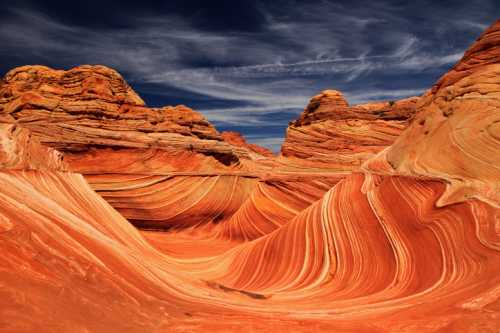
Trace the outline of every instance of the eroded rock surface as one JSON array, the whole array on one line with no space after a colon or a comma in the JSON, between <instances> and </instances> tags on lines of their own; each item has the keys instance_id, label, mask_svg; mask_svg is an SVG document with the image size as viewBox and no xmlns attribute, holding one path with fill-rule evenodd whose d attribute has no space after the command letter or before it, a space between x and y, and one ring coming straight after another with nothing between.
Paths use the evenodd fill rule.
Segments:
<instances>
[{"instance_id":1,"label":"eroded rock surface","mask_svg":"<svg viewBox=\"0 0 500 333\"><path fill-rule=\"evenodd\" d=\"M304 166L343 171L351 171L359 168L361 164L389 145L406 129L415 113L415 108L418 98L414 97L396 101L380 102L349 106L342 93L334 90L326 90L311 99L308 105L299 118L291 123L287 130L286 138L281 150L283 157L290 159L288 163Z\"/></svg>"},{"instance_id":2,"label":"eroded rock surface","mask_svg":"<svg viewBox=\"0 0 500 333\"><path fill-rule=\"evenodd\" d=\"M157 108L147 108L139 96L134 92L117 72L103 66L80 66L67 71L55 70L41 66L27 66L17 68L7 73L0 86L0 121L6 123L14 123L29 130L35 138L43 144L65 153L65 157L74 170L82 173L111 172L113 166L103 161L115 153L120 161L128 160L129 173L134 172L169 171L186 170L185 165L191 163L191 168L197 170L240 166L240 158L250 159L250 154L247 149L227 144L213 126L200 114L185 106ZM182 168L175 164L181 164L183 158L188 159ZM150 163L157 162L155 166L145 165L146 160ZM198 165L193 166L193 160L199 160ZM115 166L120 169L121 163ZM127 170L116 170L123 173Z\"/></svg>"},{"instance_id":3,"label":"eroded rock surface","mask_svg":"<svg viewBox=\"0 0 500 333\"><path fill-rule=\"evenodd\" d=\"M225 131L221 133L222 138L227 142L233 145L245 147L252 151L264 156L269 157L273 157L273 153L270 150L255 144L248 143L244 137L240 133L233 131Z\"/></svg>"},{"instance_id":4,"label":"eroded rock surface","mask_svg":"<svg viewBox=\"0 0 500 333\"><path fill-rule=\"evenodd\" d=\"M417 115L411 126L398 138L394 144L375 159L367 163L366 168L372 171L442 179L448 184L445 194L439 202L439 206L474 198L488 201L496 206L500 201L500 26L498 22L483 33L457 64L436 83L428 93L423 96L417 108Z\"/></svg>"}]
</instances>

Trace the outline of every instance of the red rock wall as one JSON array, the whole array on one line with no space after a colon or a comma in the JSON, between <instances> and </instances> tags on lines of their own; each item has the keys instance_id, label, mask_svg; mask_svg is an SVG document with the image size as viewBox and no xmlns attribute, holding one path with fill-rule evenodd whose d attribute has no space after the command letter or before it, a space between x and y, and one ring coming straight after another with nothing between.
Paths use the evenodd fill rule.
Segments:
<instances>
[{"instance_id":1,"label":"red rock wall","mask_svg":"<svg viewBox=\"0 0 500 333\"><path fill-rule=\"evenodd\" d=\"M286 164L338 171L351 171L359 168L363 162L367 160L383 149L392 144L408 125L415 112L415 106L418 98L410 98L394 102L381 102L350 106L340 92L332 90L327 90L312 98L309 104L299 118L290 124L281 152L282 157L287 158Z\"/></svg>"}]
</instances>

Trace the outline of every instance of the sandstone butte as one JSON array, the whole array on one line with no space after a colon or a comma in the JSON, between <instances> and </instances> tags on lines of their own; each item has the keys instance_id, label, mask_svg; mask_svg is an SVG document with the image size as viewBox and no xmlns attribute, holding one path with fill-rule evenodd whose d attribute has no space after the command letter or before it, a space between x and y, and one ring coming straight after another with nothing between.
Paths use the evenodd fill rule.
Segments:
<instances>
[{"instance_id":1,"label":"sandstone butte","mask_svg":"<svg viewBox=\"0 0 500 333\"><path fill-rule=\"evenodd\" d=\"M219 133L202 115L184 106L149 108L115 71L102 66L80 66L64 72L41 66L23 66L7 73L0 86L0 332L500 332L500 20L495 23L475 41L458 63L421 97L351 106L339 91L327 90L313 98L298 120L291 122L279 157L246 142L236 133Z\"/></svg>"}]
</instances>

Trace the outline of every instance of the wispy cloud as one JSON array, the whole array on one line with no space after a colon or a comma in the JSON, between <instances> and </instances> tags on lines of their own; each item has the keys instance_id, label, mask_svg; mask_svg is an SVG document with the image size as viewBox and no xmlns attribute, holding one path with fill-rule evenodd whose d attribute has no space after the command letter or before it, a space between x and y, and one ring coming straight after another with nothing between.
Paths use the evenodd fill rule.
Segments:
<instances>
[{"instance_id":1,"label":"wispy cloud","mask_svg":"<svg viewBox=\"0 0 500 333\"><path fill-rule=\"evenodd\" d=\"M475 29L481 32L483 31L489 26L486 24L465 19L463 20L461 20L458 22L457 23L465 27Z\"/></svg>"},{"instance_id":2,"label":"wispy cloud","mask_svg":"<svg viewBox=\"0 0 500 333\"><path fill-rule=\"evenodd\" d=\"M225 126L245 125L251 127L287 126L285 117L300 113L310 97L322 89L331 88L343 90L352 104L378 99L394 99L422 93L440 74L458 60L467 46L489 22L491 16L466 4L450 13L446 6L425 12L426 22L420 22L420 7L410 3L404 10L387 0L360 6L345 6L327 1L314 1L302 3L259 4L259 12L264 18L259 29L249 31L204 29L193 23L192 18L175 12L164 14L141 14L128 17L131 27L116 29L105 29L64 23L33 9L16 7L14 3L5 7L11 14L0 21L1 56L5 67L9 64L39 63L60 67L67 67L84 63L109 65L122 72L132 84L150 83L162 87L154 93L161 99L161 90L171 97L173 91L203 97L198 99L193 97L192 103L212 121ZM276 144L276 138L267 132L270 142L264 137L256 138L267 145ZM492 12L500 6L486 0L483 7ZM224 106L214 107L208 100L225 100ZM281 112L284 117L276 117Z\"/></svg>"},{"instance_id":3,"label":"wispy cloud","mask_svg":"<svg viewBox=\"0 0 500 333\"><path fill-rule=\"evenodd\" d=\"M376 89L358 90L346 92L345 95L348 100L351 104L360 104L368 101L389 100L399 99L411 96L418 96L422 95L426 88L416 88L414 89Z\"/></svg>"}]
</instances>

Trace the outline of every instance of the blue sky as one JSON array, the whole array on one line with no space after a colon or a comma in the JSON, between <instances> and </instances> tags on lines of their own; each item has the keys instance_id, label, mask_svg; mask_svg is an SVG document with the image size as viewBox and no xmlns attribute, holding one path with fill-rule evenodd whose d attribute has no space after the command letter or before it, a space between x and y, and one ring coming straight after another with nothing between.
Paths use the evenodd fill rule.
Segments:
<instances>
[{"instance_id":1,"label":"blue sky","mask_svg":"<svg viewBox=\"0 0 500 333\"><path fill-rule=\"evenodd\" d=\"M28 64L41 64L57 68L68 68L82 64L103 64L117 69L150 106L185 104L201 112L220 130L237 130L244 134L250 142L257 143L278 151L289 122L297 117L312 96L324 89L335 89L343 91L351 104L375 100L394 99L420 94L452 66L484 29L500 16L500 1L366 1L203 1L83 1L78 3L66 1L21 1L3 3L0 10L0 72L4 73L13 67Z\"/></svg>"}]
</instances>

